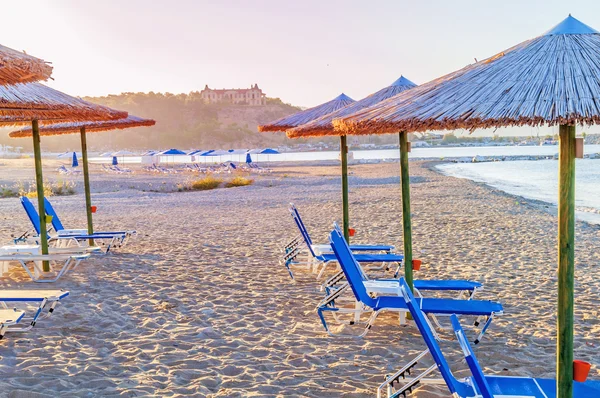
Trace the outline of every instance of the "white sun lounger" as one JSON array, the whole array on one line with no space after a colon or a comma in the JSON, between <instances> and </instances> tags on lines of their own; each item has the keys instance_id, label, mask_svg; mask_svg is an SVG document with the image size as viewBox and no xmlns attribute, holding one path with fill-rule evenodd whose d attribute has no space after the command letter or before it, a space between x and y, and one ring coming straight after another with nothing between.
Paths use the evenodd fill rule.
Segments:
<instances>
[{"instance_id":1,"label":"white sun lounger","mask_svg":"<svg viewBox=\"0 0 600 398\"><path fill-rule=\"evenodd\" d=\"M27 331L33 328L42 315L44 308L48 307L48 316L53 313L56 307L61 300L69 296L69 291L61 290L24 289L14 290L10 290L0 289L0 305L5 309L9 309L8 303L15 304L21 303L30 304L37 304L37 308L33 316L29 321L29 325L21 327L19 326L9 326L6 331Z\"/></svg>"},{"instance_id":2,"label":"white sun lounger","mask_svg":"<svg viewBox=\"0 0 600 398\"><path fill-rule=\"evenodd\" d=\"M0 257L0 263L5 262L18 262L34 282L43 283L49 283L57 281L62 276L77 267L82 260L88 258L90 254L71 255L67 254L34 255L28 254L2 254ZM44 261L48 261L50 265L50 271L54 273L54 278L43 278L44 275L41 264Z\"/></svg>"},{"instance_id":3,"label":"white sun lounger","mask_svg":"<svg viewBox=\"0 0 600 398\"><path fill-rule=\"evenodd\" d=\"M24 316L24 311L12 309L0 309L0 339L2 339L8 327L16 325Z\"/></svg>"}]
</instances>

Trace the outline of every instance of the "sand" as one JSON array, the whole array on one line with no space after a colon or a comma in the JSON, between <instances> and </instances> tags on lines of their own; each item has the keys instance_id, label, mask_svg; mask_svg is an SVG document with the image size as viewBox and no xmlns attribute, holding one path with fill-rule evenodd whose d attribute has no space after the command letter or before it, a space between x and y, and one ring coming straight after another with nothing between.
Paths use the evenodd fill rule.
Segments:
<instances>
[{"instance_id":1,"label":"sand","mask_svg":"<svg viewBox=\"0 0 600 398\"><path fill-rule=\"evenodd\" d=\"M332 222L341 218L339 169L335 166L278 166L271 175L258 176L253 186L198 192L144 192L145 186L175 186L172 182L185 176L157 176L138 172L133 176L105 175L94 168L93 179L96 229L136 228L140 235L117 254L92 259L52 286L72 292L51 318L42 321L29 333L12 333L0 342L0 397L175 396L216 397L339 397L373 396L384 375L395 371L425 347L415 327L399 327L394 316L381 317L366 338L331 338L325 333L313 308L322 297L313 276L299 272L295 283L278 263L280 241L296 234L286 206L292 200L301 211L313 237L324 241ZM477 297L500 301L505 309L475 351L486 373L553 377L555 364L556 242L556 217L537 205L469 181L443 176L429 169L429 163L411 162L414 251L424 262L419 278L467 278L484 282L485 288ZM350 216L357 235L354 242L388 242L401 248L402 236L398 164L351 165ZM590 377L600 379L600 329L599 226L577 223L577 242L575 358L594 363ZM17 198L0 199L0 238L8 244L11 234L23 232L28 222ZM84 197L80 194L52 199L68 229L84 226ZM19 179L34 179L30 161L0 161L0 184L10 184ZM32 284L16 266L6 278L0 278L0 288L50 287ZM456 343L443 344L457 375L468 375ZM443 387L420 388L415 397L448 397ZM49 180L63 179L51 167L44 171ZM77 182L81 192L81 177L66 177Z\"/></svg>"}]
</instances>

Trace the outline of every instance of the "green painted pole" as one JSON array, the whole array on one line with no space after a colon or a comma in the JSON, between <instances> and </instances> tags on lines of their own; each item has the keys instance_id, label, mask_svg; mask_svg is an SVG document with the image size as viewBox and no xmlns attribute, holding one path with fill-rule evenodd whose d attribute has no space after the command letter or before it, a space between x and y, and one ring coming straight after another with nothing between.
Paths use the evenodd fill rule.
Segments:
<instances>
[{"instance_id":1,"label":"green painted pole","mask_svg":"<svg viewBox=\"0 0 600 398\"><path fill-rule=\"evenodd\" d=\"M87 150L87 143L85 127L81 127L80 131L81 141L82 155L83 169L84 183L85 193L86 207L88 230L88 234L91 235L93 234L93 219L91 206L91 196L90 187L89 170ZM89 245L92 246L94 245L94 240L89 238Z\"/></svg>"},{"instance_id":2,"label":"green painted pole","mask_svg":"<svg viewBox=\"0 0 600 398\"><path fill-rule=\"evenodd\" d=\"M34 152L36 183L38 202L38 206L40 221L40 235L42 254L47 255L48 253L48 240L46 222L46 218L44 202L44 192L40 141L40 137L38 120L32 120L32 131ZM43 261L43 272L50 272L49 261Z\"/></svg>"},{"instance_id":3,"label":"green painted pole","mask_svg":"<svg viewBox=\"0 0 600 398\"><path fill-rule=\"evenodd\" d=\"M400 132L399 135L401 181L402 197L403 232L405 273L404 276L407 283L411 289L413 288L412 249L412 234L411 217L410 194L409 166L408 163L408 142L407 138L408 134L405 132Z\"/></svg>"},{"instance_id":4,"label":"green painted pole","mask_svg":"<svg viewBox=\"0 0 600 398\"><path fill-rule=\"evenodd\" d=\"M576 126L561 125L559 129L560 138L559 149L559 189L558 212L558 285L557 328L557 398L573 398L573 346L574 312L574 249L575 227L575 146Z\"/></svg>"},{"instance_id":5,"label":"green painted pole","mask_svg":"<svg viewBox=\"0 0 600 398\"><path fill-rule=\"evenodd\" d=\"M340 150L342 173L342 189L343 211L343 230L345 238L348 242L350 241L349 228L349 204L348 189L349 191L348 182L348 156L347 137L343 134L340 138Z\"/></svg>"}]
</instances>

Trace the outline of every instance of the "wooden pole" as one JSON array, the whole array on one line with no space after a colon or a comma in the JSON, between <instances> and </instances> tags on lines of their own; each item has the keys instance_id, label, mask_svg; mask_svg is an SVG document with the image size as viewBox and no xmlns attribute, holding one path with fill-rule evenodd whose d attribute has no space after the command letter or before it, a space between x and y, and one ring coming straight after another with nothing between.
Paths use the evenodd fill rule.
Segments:
<instances>
[{"instance_id":1,"label":"wooden pole","mask_svg":"<svg viewBox=\"0 0 600 398\"><path fill-rule=\"evenodd\" d=\"M48 252L48 240L46 222L46 218L44 200L44 192L40 141L40 137L38 120L32 120L32 130L34 154L35 168L38 203L38 208L40 220L40 235L42 254L47 256ZM43 261L43 272L50 272L49 261Z\"/></svg>"},{"instance_id":2,"label":"wooden pole","mask_svg":"<svg viewBox=\"0 0 600 398\"><path fill-rule=\"evenodd\" d=\"M409 166L408 163L408 142L407 138L408 134L405 132L399 132L400 154L401 185L402 193L402 205L403 227L404 257L405 272L404 276L407 283L412 290L413 287L412 252L412 234L411 217L410 194Z\"/></svg>"},{"instance_id":3,"label":"wooden pole","mask_svg":"<svg viewBox=\"0 0 600 398\"><path fill-rule=\"evenodd\" d=\"M93 235L93 219L91 206L91 197L90 186L89 171L87 149L87 143L85 127L81 127L80 131L81 141L82 155L83 169L84 183L85 193L86 207L88 230L88 235ZM89 245L92 246L94 245L94 240L89 238Z\"/></svg>"},{"instance_id":4,"label":"wooden pole","mask_svg":"<svg viewBox=\"0 0 600 398\"><path fill-rule=\"evenodd\" d=\"M575 145L576 126L561 125L559 129L560 138L559 149L559 189L558 212L558 292L557 325L557 398L573 398L573 335L574 313L574 253L575 219Z\"/></svg>"},{"instance_id":5,"label":"wooden pole","mask_svg":"<svg viewBox=\"0 0 600 398\"><path fill-rule=\"evenodd\" d=\"M342 189L343 211L343 230L345 239L349 243L350 236L349 235L349 217L348 176L348 157L347 137L343 134L340 138L340 150L342 173Z\"/></svg>"}]
</instances>

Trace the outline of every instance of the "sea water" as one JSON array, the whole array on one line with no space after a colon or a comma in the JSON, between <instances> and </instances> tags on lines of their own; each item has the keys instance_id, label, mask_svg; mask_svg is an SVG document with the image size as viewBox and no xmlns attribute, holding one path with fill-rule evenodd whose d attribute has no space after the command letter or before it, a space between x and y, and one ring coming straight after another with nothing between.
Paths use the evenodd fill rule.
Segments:
<instances>
[{"instance_id":1,"label":"sea water","mask_svg":"<svg viewBox=\"0 0 600 398\"><path fill-rule=\"evenodd\" d=\"M536 161L517 161L470 163L449 163L436 166L443 174L472 180L484 183L500 190L529 199L540 200L556 206L558 199L558 160L538 160ZM576 159L576 214L579 219L600 225L600 159Z\"/></svg>"}]
</instances>

